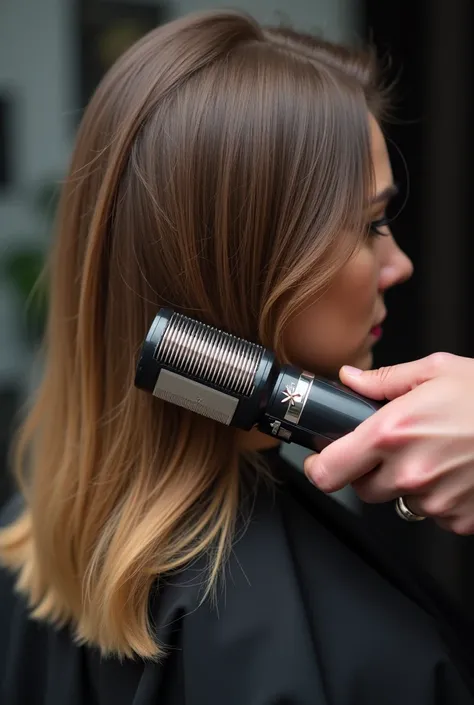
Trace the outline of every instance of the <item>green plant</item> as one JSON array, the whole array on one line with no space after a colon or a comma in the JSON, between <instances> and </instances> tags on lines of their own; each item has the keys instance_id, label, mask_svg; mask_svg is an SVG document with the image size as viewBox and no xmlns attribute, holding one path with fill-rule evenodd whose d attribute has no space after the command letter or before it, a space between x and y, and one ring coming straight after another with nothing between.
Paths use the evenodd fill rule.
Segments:
<instances>
[{"instance_id":1,"label":"green plant","mask_svg":"<svg viewBox=\"0 0 474 705\"><path fill-rule=\"evenodd\" d=\"M24 329L27 340L32 343L36 342L42 337L47 313L47 288L45 280L41 275L44 269L45 258L48 247L48 237L31 237L16 238L21 244L16 246L10 244L0 260L0 270L3 276L14 290L20 303L20 307L24 314ZM40 184L34 191L32 195L32 208L38 218L39 226L48 236L51 231L59 195L59 187L56 181L47 181Z\"/></svg>"},{"instance_id":2,"label":"green plant","mask_svg":"<svg viewBox=\"0 0 474 705\"><path fill-rule=\"evenodd\" d=\"M24 312L24 324L26 328L25 332L29 341L34 342L41 338L43 334L47 311L47 297L44 284L41 280L41 276L44 266L44 252L39 248L32 246L25 246L8 253L3 260L3 271L6 278L13 287L19 299L21 308Z\"/></svg>"}]
</instances>

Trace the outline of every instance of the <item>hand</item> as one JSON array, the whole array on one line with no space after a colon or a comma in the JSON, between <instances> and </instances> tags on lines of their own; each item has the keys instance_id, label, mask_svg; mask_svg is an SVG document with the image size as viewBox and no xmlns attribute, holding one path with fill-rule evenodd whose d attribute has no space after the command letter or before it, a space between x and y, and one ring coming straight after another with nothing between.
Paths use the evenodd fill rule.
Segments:
<instances>
[{"instance_id":1,"label":"hand","mask_svg":"<svg viewBox=\"0 0 474 705\"><path fill-rule=\"evenodd\" d=\"M441 527L461 535L474 534L474 360L443 353L437 353L426 358L405 364L364 372L343 367L340 376L342 382L357 392L373 399L387 399L391 401L352 432L305 461L305 473L322 492L331 493L351 483L361 500L370 503L383 503L403 496L410 509L417 514L434 518Z\"/></svg>"}]
</instances>

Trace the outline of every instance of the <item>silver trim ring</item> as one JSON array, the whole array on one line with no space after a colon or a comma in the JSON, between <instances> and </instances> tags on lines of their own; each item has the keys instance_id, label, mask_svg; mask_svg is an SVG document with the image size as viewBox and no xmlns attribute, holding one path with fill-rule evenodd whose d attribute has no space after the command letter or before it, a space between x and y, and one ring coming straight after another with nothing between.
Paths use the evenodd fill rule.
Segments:
<instances>
[{"instance_id":1,"label":"silver trim ring","mask_svg":"<svg viewBox=\"0 0 474 705\"><path fill-rule=\"evenodd\" d=\"M405 501L403 497L399 497L396 501L395 506L396 511L399 517L408 522L417 522L422 521L426 519L426 517L416 514L410 510Z\"/></svg>"},{"instance_id":2,"label":"silver trim ring","mask_svg":"<svg viewBox=\"0 0 474 705\"><path fill-rule=\"evenodd\" d=\"M297 383L287 386L283 392L283 396L282 403L288 403L288 407L283 420L296 424L298 424L304 409L312 385L314 380L314 375L307 372L302 372Z\"/></svg>"}]
</instances>

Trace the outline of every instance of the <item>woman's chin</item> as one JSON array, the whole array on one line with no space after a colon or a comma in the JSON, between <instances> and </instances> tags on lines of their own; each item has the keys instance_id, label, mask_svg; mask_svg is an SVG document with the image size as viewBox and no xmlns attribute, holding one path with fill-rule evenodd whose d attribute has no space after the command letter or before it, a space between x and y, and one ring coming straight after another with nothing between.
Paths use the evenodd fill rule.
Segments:
<instances>
[{"instance_id":1,"label":"woman's chin","mask_svg":"<svg viewBox=\"0 0 474 705\"><path fill-rule=\"evenodd\" d=\"M373 364L373 355L372 351L370 351L353 362L349 363L350 365L363 370L368 370L372 368Z\"/></svg>"},{"instance_id":2,"label":"woman's chin","mask_svg":"<svg viewBox=\"0 0 474 705\"><path fill-rule=\"evenodd\" d=\"M334 359L323 364L319 360L319 364L315 363L312 364L290 361L290 363L313 374L331 379L338 380L341 367L344 365L355 367L364 370L370 370L373 366L373 353L371 349L366 348L338 359L334 355Z\"/></svg>"}]
</instances>

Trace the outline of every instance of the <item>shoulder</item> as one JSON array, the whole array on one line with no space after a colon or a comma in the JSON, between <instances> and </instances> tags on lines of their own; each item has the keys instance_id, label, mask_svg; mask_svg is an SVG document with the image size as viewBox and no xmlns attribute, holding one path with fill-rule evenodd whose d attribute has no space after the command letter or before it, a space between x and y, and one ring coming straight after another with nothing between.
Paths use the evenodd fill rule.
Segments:
<instances>
[{"instance_id":1,"label":"shoulder","mask_svg":"<svg viewBox=\"0 0 474 705\"><path fill-rule=\"evenodd\" d=\"M15 575L0 564L0 693L9 688L7 681L13 677L21 667L24 674L25 670L24 665L32 660L37 662L34 671L40 664L45 649L40 647L43 641L37 624L29 619L27 606L25 600L15 589ZM20 514L23 507L23 501L19 495L14 495L0 510L0 529L8 525Z\"/></svg>"},{"instance_id":2,"label":"shoulder","mask_svg":"<svg viewBox=\"0 0 474 705\"><path fill-rule=\"evenodd\" d=\"M18 619L19 613L25 612L23 601L15 590L15 577L13 573L0 564L0 668L6 662L4 657L11 635L13 621ZM0 530L15 520L21 511L23 504L21 497L15 494L4 506L0 508Z\"/></svg>"},{"instance_id":3,"label":"shoulder","mask_svg":"<svg viewBox=\"0 0 474 705\"><path fill-rule=\"evenodd\" d=\"M437 607L418 585L414 575L408 580L404 569L365 533L363 523L332 499L322 496L303 477L301 486L292 474L287 479L284 469L279 475L284 481L274 490L261 488L256 498L252 515L245 530L235 542L223 585L217 597L215 607L207 603L187 614L182 625L184 644L199 644L199 653L207 653L213 666L209 682L220 672L235 682L234 702L243 702L248 695L243 682L230 675L230 663L238 663L242 672L254 672L254 685L270 688L270 684L259 683L263 673L274 672L271 688L282 693L293 687L294 692L317 693L323 679L335 702L350 702L349 694L341 697L340 688L356 682L360 684L360 702L415 702L421 704L415 693L430 693L441 673L448 673L453 682L451 696L458 702L469 702L461 674L469 681L463 665ZM230 695L223 680L220 697L229 702ZM201 665L197 689L205 678L205 670ZM400 673L408 674L409 684L400 681ZM216 680L212 686L216 693L220 690Z\"/></svg>"}]
</instances>

